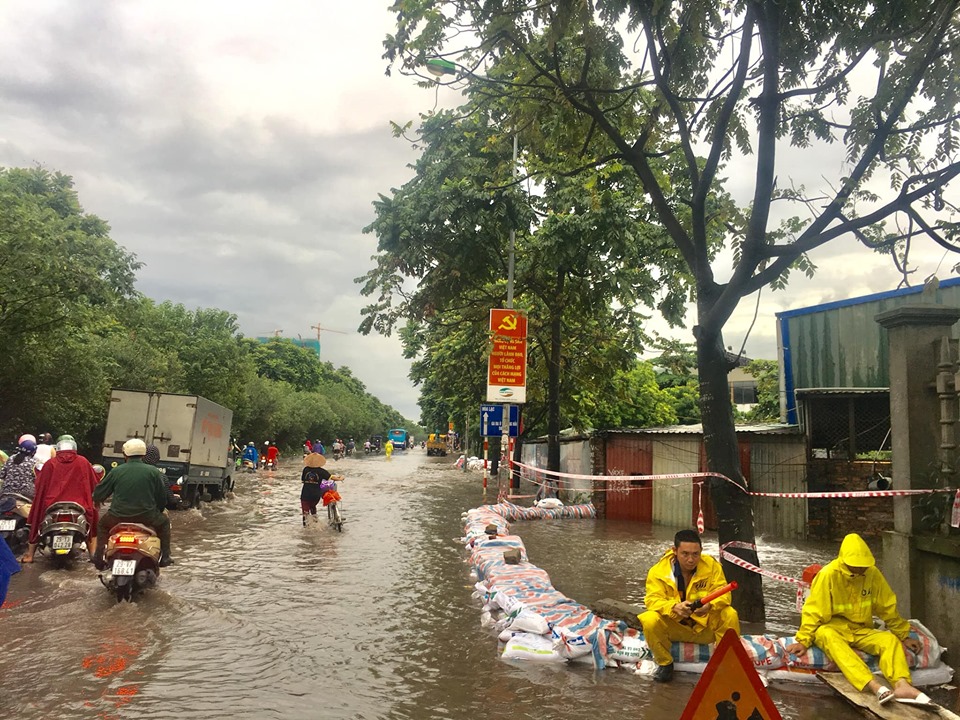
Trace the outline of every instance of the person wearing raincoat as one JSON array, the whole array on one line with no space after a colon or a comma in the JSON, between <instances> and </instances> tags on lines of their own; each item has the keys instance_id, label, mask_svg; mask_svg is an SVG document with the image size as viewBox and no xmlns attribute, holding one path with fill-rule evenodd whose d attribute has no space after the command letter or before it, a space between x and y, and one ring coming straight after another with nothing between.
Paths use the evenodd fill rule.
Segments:
<instances>
[{"instance_id":1,"label":"person wearing raincoat","mask_svg":"<svg viewBox=\"0 0 960 720\"><path fill-rule=\"evenodd\" d=\"M654 679L665 683L672 679L674 667L670 647L673 641L707 644L718 642L730 628L740 635L739 614L731 607L729 592L695 610L693 603L727 584L720 562L711 557L702 554L702 540L695 530L682 530L676 533L673 546L649 571L646 579L645 612L638 616L647 643L658 666Z\"/></svg>"},{"instance_id":2,"label":"person wearing raincoat","mask_svg":"<svg viewBox=\"0 0 960 720\"><path fill-rule=\"evenodd\" d=\"M790 655L800 655L813 645L821 648L838 667L854 688L875 694L880 705L895 699L901 702L920 704L929 703L930 698L913 687L904 648L919 653L923 644L917 639L908 637L911 625L897 613L895 594L877 567L872 553L865 541L857 534L848 534L843 538L837 558L826 565L814 577L809 595L803 606L800 626L794 642L784 648ZM879 657L879 666L884 677L895 686L892 691L873 675L867 665L856 653L855 648ZM874 629L873 619L875 615L885 622L887 630Z\"/></svg>"}]
</instances>

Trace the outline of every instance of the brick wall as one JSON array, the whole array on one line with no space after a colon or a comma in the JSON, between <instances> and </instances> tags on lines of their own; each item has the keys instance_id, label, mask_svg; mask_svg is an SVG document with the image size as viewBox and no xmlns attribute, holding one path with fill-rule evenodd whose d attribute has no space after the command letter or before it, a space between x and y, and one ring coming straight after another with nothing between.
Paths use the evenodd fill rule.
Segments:
<instances>
[{"instance_id":1,"label":"brick wall","mask_svg":"<svg viewBox=\"0 0 960 720\"><path fill-rule=\"evenodd\" d=\"M814 539L839 540L849 533L856 532L865 538L879 539L883 532L893 529L893 506L891 497L881 498L849 499L808 499L808 514L809 536ZM890 463L882 462L809 459L808 464L808 486L810 492L841 492L866 490L868 483L876 471L888 477L891 473Z\"/></svg>"}]
</instances>

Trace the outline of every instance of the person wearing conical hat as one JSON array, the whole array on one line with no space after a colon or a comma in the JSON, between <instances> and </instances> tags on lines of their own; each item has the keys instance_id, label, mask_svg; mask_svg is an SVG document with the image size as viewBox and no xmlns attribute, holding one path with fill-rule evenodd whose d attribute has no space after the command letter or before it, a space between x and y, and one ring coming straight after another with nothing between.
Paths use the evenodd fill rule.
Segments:
<instances>
[{"instance_id":1,"label":"person wearing conical hat","mask_svg":"<svg viewBox=\"0 0 960 720\"><path fill-rule=\"evenodd\" d=\"M823 650L856 689L875 694L880 705L893 700L906 703L927 704L931 699L913 686L904 647L914 652L922 651L922 644L918 639L909 637L910 625L898 612L896 596L878 568L870 548L858 534L847 534L842 542L837 558L826 565L815 576L802 610L801 624L793 643L784 647L787 653L798 656L814 645ZM879 657L879 666L884 676L893 686L893 691L878 680L855 651L859 650ZM874 629L874 615L885 621L886 630Z\"/></svg>"},{"instance_id":2,"label":"person wearing conical hat","mask_svg":"<svg viewBox=\"0 0 960 720\"><path fill-rule=\"evenodd\" d=\"M332 475L323 467L326 463L326 456L315 452L304 456L304 466L301 476L302 487L300 499L301 503L302 523L306 527L308 515L312 515L315 522L317 519L317 506L323 497L323 491L320 484L325 480L342 481L343 475Z\"/></svg>"}]
</instances>

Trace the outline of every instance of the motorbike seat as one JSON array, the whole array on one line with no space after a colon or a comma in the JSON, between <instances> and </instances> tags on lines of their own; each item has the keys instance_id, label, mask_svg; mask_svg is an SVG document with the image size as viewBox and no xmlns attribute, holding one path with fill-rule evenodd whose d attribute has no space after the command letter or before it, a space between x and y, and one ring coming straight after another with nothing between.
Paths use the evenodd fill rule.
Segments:
<instances>
[{"instance_id":1,"label":"motorbike seat","mask_svg":"<svg viewBox=\"0 0 960 720\"><path fill-rule=\"evenodd\" d=\"M156 532L151 527L139 523L127 522L121 522L113 526L107 534L112 535L122 532L142 532L152 536L156 536Z\"/></svg>"}]
</instances>

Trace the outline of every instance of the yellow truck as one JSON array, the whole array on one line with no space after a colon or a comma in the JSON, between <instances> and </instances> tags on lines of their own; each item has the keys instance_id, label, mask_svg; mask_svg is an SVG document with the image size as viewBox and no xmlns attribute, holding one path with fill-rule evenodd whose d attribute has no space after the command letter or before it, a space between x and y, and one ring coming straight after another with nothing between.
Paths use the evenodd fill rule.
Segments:
<instances>
[{"instance_id":1,"label":"yellow truck","mask_svg":"<svg viewBox=\"0 0 960 720\"><path fill-rule=\"evenodd\" d=\"M446 456L448 452L447 434L431 433L428 437L426 444L427 456Z\"/></svg>"}]
</instances>

